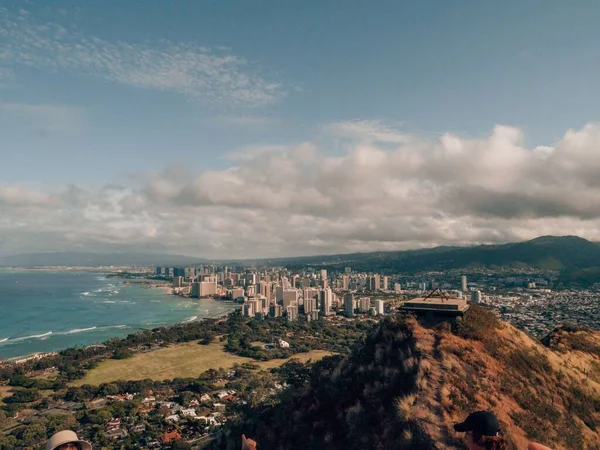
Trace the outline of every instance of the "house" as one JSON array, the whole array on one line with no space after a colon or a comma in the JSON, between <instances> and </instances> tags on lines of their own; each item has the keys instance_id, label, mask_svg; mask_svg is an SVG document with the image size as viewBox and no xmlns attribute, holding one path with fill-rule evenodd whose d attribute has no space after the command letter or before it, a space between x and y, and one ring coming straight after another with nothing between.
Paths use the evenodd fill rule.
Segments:
<instances>
[{"instance_id":1,"label":"house","mask_svg":"<svg viewBox=\"0 0 600 450\"><path fill-rule=\"evenodd\" d=\"M198 420L205 424L209 426L215 426L219 424L219 423L214 416L198 416Z\"/></svg>"},{"instance_id":2,"label":"house","mask_svg":"<svg viewBox=\"0 0 600 450\"><path fill-rule=\"evenodd\" d=\"M165 420L173 422L179 422L179 416L175 414L173 414L171 415L166 417Z\"/></svg>"},{"instance_id":3,"label":"house","mask_svg":"<svg viewBox=\"0 0 600 450\"><path fill-rule=\"evenodd\" d=\"M176 403L168 401L163 401L159 402L159 405L162 406L167 407L165 408L172 409L176 404Z\"/></svg>"},{"instance_id":4,"label":"house","mask_svg":"<svg viewBox=\"0 0 600 450\"><path fill-rule=\"evenodd\" d=\"M289 342L285 341L286 340L279 339L278 342L279 347L284 348L289 348L290 346Z\"/></svg>"},{"instance_id":5,"label":"house","mask_svg":"<svg viewBox=\"0 0 600 450\"><path fill-rule=\"evenodd\" d=\"M230 394L226 391L221 391L216 394L216 397L220 399L220 400L229 395Z\"/></svg>"},{"instance_id":6,"label":"house","mask_svg":"<svg viewBox=\"0 0 600 450\"><path fill-rule=\"evenodd\" d=\"M148 396L142 400L142 403L146 404L150 403L154 403L156 400L157 399L153 396Z\"/></svg>"},{"instance_id":7,"label":"house","mask_svg":"<svg viewBox=\"0 0 600 450\"><path fill-rule=\"evenodd\" d=\"M140 433L144 431L145 431L146 427L144 424L138 424L131 428L131 431L136 433Z\"/></svg>"},{"instance_id":8,"label":"house","mask_svg":"<svg viewBox=\"0 0 600 450\"><path fill-rule=\"evenodd\" d=\"M196 407L200 405L199 401L196 399L194 399L189 402L189 407Z\"/></svg>"},{"instance_id":9,"label":"house","mask_svg":"<svg viewBox=\"0 0 600 450\"><path fill-rule=\"evenodd\" d=\"M121 424L121 420L120 418L116 418L109 421L106 426L107 430L111 430L120 428Z\"/></svg>"},{"instance_id":10,"label":"house","mask_svg":"<svg viewBox=\"0 0 600 450\"><path fill-rule=\"evenodd\" d=\"M225 409L226 405L221 403L215 403L213 406L214 409L219 410L223 410Z\"/></svg>"},{"instance_id":11,"label":"house","mask_svg":"<svg viewBox=\"0 0 600 450\"><path fill-rule=\"evenodd\" d=\"M120 439L127 437L128 435L127 431L123 429L119 428L115 428L110 430L106 433L108 438L113 440Z\"/></svg>"},{"instance_id":12,"label":"house","mask_svg":"<svg viewBox=\"0 0 600 450\"><path fill-rule=\"evenodd\" d=\"M181 439L181 435L176 431L172 431L172 432L164 434L161 438L162 443L167 444L165 443L169 443L172 440L176 440Z\"/></svg>"},{"instance_id":13,"label":"house","mask_svg":"<svg viewBox=\"0 0 600 450\"><path fill-rule=\"evenodd\" d=\"M210 395L208 394L204 394L200 397L200 401L204 403L210 402L212 399Z\"/></svg>"},{"instance_id":14,"label":"house","mask_svg":"<svg viewBox=\"0 0 600 450\"><path fill-rule=\"evenodd\" d=\"M181 409L180 412L181 416L184 417L196 417L196 413L195 409L191 408L187 409Z\"/></svg>"}]
</instances>

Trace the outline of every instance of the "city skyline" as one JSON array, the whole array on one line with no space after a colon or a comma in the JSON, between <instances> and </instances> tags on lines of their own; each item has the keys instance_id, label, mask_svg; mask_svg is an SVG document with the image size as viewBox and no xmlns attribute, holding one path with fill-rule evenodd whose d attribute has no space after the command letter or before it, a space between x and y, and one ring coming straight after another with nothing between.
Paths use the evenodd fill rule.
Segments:
<instances>
[{"instance_id":1,"label":"city skyline","mask_svg":"<svg viewBox=\"0 0 600 450\"><path fill-rule=\"evenodd\" d=\"M140 4L60 1L51 3L7 1L0 11L0 255L50 251L159 252L218 259L281 257L521 241L544 235L577 235L600 242L600 187L595 176L600 167L600 129L594 80L600 77L598 55L600 7L593 2L578 2L576 6L554 1L498 4L429 2L425 5L356 2L343 10L333 1L303 3L303 7L268 1L257 4L182 3L174 7L158 1Z\"/></svg>"}]
</instances>

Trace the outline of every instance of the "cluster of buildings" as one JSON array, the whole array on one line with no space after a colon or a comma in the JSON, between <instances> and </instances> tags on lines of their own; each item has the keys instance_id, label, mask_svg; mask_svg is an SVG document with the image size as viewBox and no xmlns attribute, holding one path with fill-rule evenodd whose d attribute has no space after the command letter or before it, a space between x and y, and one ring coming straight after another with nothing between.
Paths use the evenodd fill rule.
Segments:
<instances>
[{"instance_id":1,"label":"cluster of buildings","mask_svg":"<svg viewBox=\"0 0 600 450\"><path fill-rule=\"evenodd\" d=\"M302 317L309 321L343 312L349 318L358 313L375 314L385 314L384 300L371 301L370 297L354 295L358 293L390 293L390 277L377 274L355 274L349 266L342 272L329 273L326 269L317 270L307 269L299 273L293 273L286 269L275 269L271 268L262 270L238 268L232 269L226 266L201 266L180 268L156 267L156 277L172 278L173 293L199 298L208 297L227 298L242 304L242 313L248 317L285 317L291 321ZM400 292L400 284L396 283L394 287L395 291Z\"/></svg>"}]
</instances>

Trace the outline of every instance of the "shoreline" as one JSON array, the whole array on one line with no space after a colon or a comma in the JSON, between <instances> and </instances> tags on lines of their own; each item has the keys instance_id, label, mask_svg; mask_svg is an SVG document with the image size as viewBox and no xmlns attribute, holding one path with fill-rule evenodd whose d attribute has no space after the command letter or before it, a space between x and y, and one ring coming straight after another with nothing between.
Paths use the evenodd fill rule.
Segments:
<instances>
[{"instance_id":1,"label":"shoreline","mask_svg":"<svg viewBox=\"0 0 600 450\"><path fill-rule=\"evenodd\" d=\"M145 324L131 325L127 325L128 333L105 337L86 345L82 345L83 348L87 348L101 345L108 340L116 338L120 339L124 338L127 334L132 334L159 327L171 327L180 325L184 325L208 319L214 319L228 316L229 314L237 309L237 305L229 300L222 300L214 298L207 298L201 300L211 300L214 302L221 302L225 303L227 307L224 312L217 312L202 317L198 317L199 311L190 311L193 320L189 316L180 320L147 326ZM161 291L163 295L160 296L162 302L166 303L172 300L177 300L181 298L167 282L148 279L141 279L137 281L125 278L120 278L114 277L118 279L118 283L124 287L138 287L156 291ZM0 357L0 364L23 363L30 360L54 355L62 351L79 346L74 342L66 346L45 350L35 351L35 345L32 345L33 349L24 352L19 355ZM79 329L63 332L53 332L52 334L60 335L69 334L77 332L88 331L88 329ZM89 331L105 328L100 326L89 327ZM106 327L125 328L125 326L108 325ZM109 272L101 272L95 272L105 275ZM166 297L167 295L175 297L168 299ZM33 338L39 336L29 336ZM23 339L19 337L16 339Z\"/></svg>"},{"instance_id":2,"label":"shoreline","mask_svg":"<svg viewBox=\"0 0 600 450\"><path fill-rule=\"evenodd\" d=\"M22 355L15 356L7 358L0 358L0 365L7 364L21 364L34 359L42 359L46 357L54 356L61 352L76 347L70 346L51 352L33 352ZM221 318L226 317L237 309L234 303L231 309L226 312L205 317L197 318L197 317L193 320L185 320L181 322L177 322L164 325L157 327L148 328L142 327L137 328L134 333L127 333L130 334L134 334L154 328L169 328L184 325L188 325L192 323ZM97 342L87 345L81 347L84 349L101 346L109 339L114 339L114 337L101 342ZM217 301L216 299L212 299L213 301ZM122 337L118 337L118 339L122 339Z\"/></svg>"}]
</instances>

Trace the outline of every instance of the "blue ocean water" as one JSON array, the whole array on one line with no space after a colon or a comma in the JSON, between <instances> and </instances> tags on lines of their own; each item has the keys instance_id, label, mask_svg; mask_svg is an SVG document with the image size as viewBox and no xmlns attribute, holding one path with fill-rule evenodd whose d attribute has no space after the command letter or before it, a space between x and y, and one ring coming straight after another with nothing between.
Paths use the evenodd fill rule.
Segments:
<instances>
[{"instance_id":1,"label":"blue ocean water","mask_svg":"<svg viewBox=\"0 0 600 450\"><path fill-rule=\"evenodd\" d=\"M104 341L112 337L120 337L141 329L224 315L236 307L230 302L205 299L189 299L167 294L161 290L142 286L126 286L121 279L108 278L102 273L79 272L18 271L0 270L0 360L40 352L51 352L78 345L88 345Z\"/></svg>"}]
</instances>

